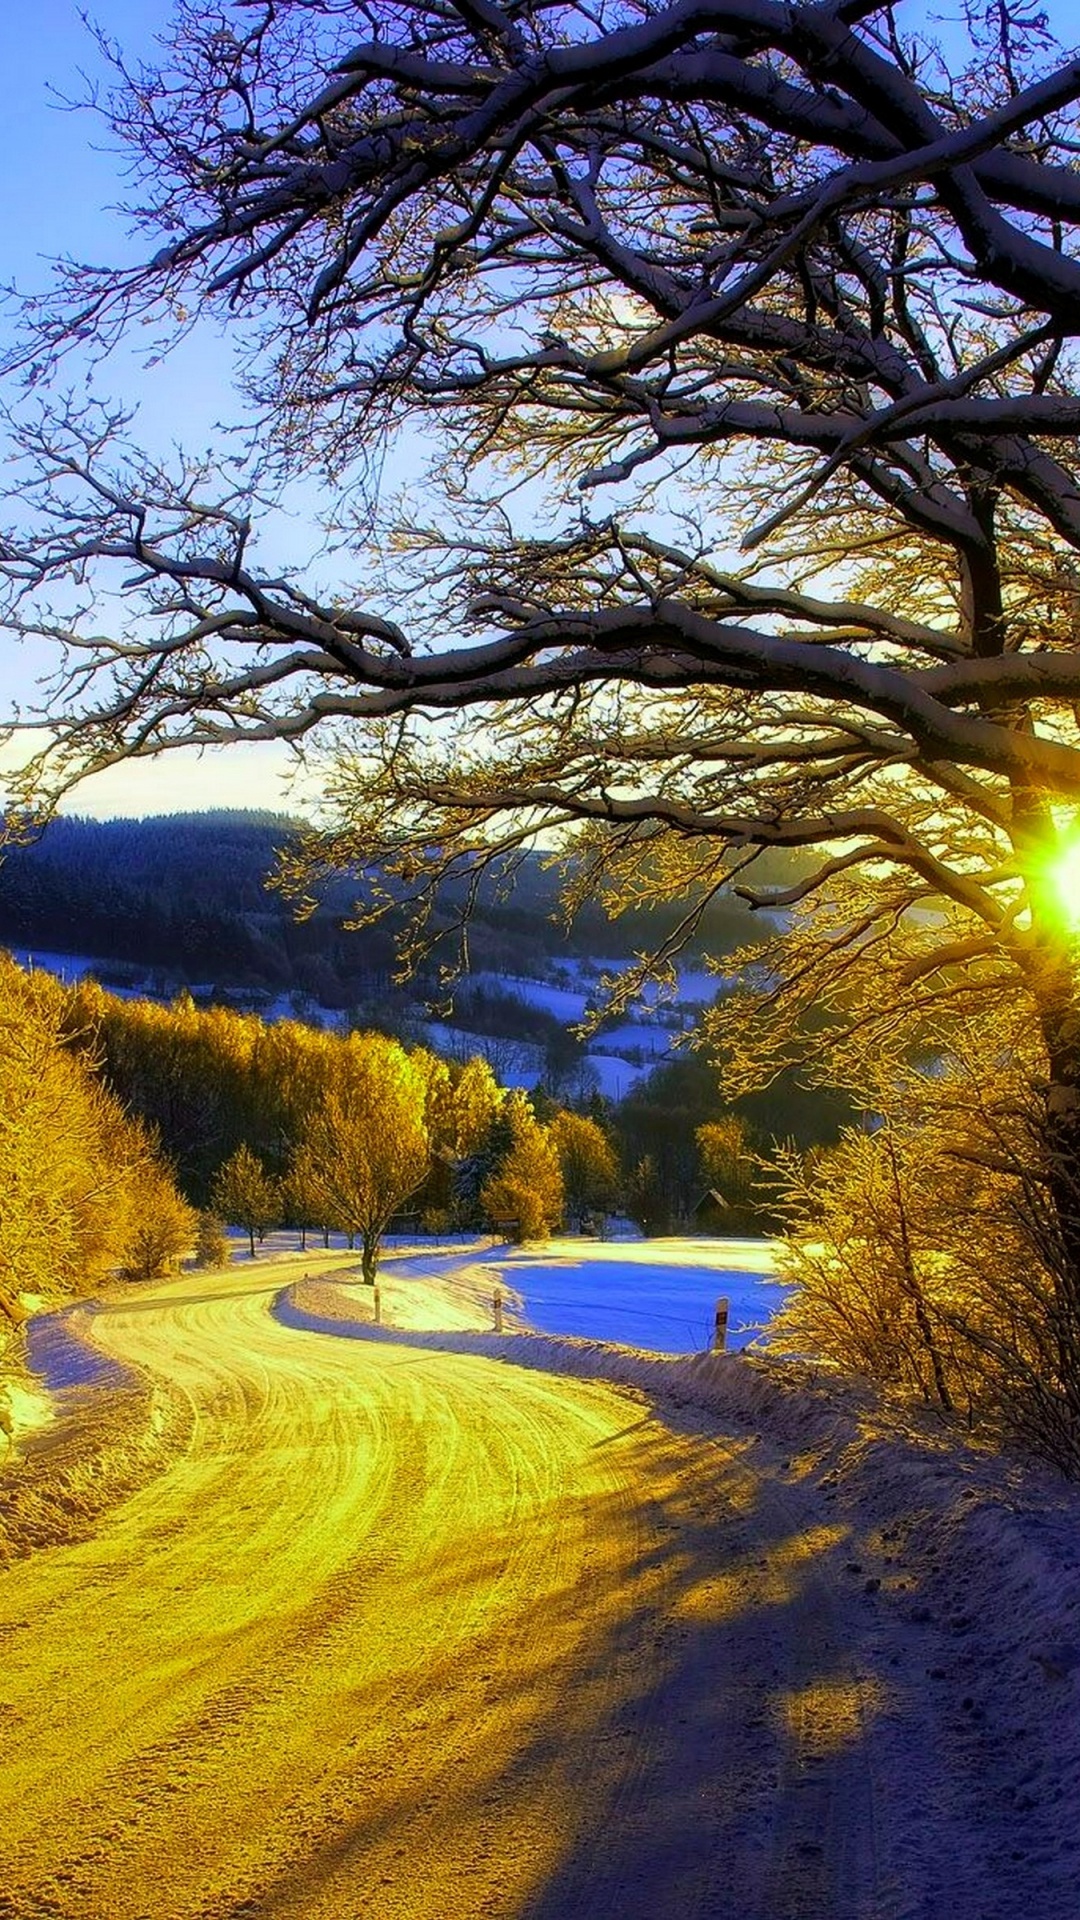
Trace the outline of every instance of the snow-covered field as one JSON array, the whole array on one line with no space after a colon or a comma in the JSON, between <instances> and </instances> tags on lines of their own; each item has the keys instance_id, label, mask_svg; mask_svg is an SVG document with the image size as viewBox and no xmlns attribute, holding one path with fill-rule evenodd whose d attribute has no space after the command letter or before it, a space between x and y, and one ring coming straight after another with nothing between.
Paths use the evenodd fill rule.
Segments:
<instances>
[{"instance_id":1,"label":"snow-covered field","mask_svg":"<svg viewBox=\"0 0 1080 1920\"><path fill-rule=\"evenodd\" d=\"M11 945L5 949L19 965L25 968L36 968L54 975L67 983L74 983L96 967L104 963L89 956L71 953L65 953Z\"/></svg>"},{"instance_id":2,"label":"snow-covered field","mask_svg":"<svg viewBox=\"0 0 1080 1920\"><path fill-rule=\"evenodd\" d=\"M728 1348L739 1349L751 1343L788 1291L774 1279L774 1256L768 1243L760 1240L666 1238L612 1242L568 1238L551 1242L540 1254L529 1248L501 1251L486 1258L521 1297L523 1319L540 1331L590 1337L668 1353L694 1353L712 1346L718 1301L728 1301Z\"/></svg>"},{"instance_id":3,"label":"snow-covered field","mask_svg":"<svg viewBox=\"0 0 1080 1920\"><path fill-rule=\"evenodd\" d=\"M598 1091L617 1102L643 1077L671 1054L673 1043L688 1024L693 1024L701 1009L711 1004L723 983L721 976L699 969L679 968L677 994L653 984L646 984L638 1009L591 1037L584 1058ZM576 985L558 984L522 976L504 976L483 972L471 976L475 984L513 992L528 1004L555 1016L569 1028L580 1023L599 992L598 977L601 972L618 973L626 962L594 962L576 971ZM507 1084L526 1086L536 1083L528 1078L529 1065L525 1060L511 1069L517 1076ZM575 970L568 966L559 969L562 982L575 979Z\"/></svg>"}]
</instances>

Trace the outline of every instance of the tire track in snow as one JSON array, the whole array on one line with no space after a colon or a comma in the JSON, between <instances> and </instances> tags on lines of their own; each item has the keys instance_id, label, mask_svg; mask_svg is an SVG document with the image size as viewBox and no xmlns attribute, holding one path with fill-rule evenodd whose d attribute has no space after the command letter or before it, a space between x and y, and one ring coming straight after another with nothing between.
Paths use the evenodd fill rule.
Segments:
<instances>
[{"instance_id":1,"label":"tire track in snow","mask_svg":"<svg viewBox=\"0 0 1080 1920\"><path fill-rule=\"evenodd\" d=\"M275 1275L270 1267L175 1282L98 1312L88 1324L103 1353L167 1381L193 1408L190 1443L152 1485L102 1516L92 1539L32 1557L0 1589L0 1631L10 1628L0 1686L6 1745L0 1802L7 1837L4 1920L285 1920L480 1920L596 1920L793 1919L852 1872L850 1914L872 1915L872 1862L852 1854L839 1800L851 1786L861 1734L850 1714L829 1737L826 1712L854 1695L842 1633L814 1580L814 1545L743 1460L740 1442L666 1425L634 1391L505 1368L484 1357L301 1333L269 1315ZM807 1828L825 1832L820 1858L799 1852Z\"/></svg>"}]
</instances>

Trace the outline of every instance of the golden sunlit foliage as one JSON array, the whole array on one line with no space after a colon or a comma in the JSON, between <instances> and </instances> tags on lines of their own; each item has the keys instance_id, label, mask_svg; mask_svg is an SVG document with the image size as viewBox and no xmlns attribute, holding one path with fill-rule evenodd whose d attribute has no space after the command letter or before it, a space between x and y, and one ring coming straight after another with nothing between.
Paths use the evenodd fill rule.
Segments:
<instances>
[{"instance_id":1,"label":"golden sunlit foliage","mask_svg":"<svg viewBox=\"0 0 1080 1920\"><path fill-rule=\"evenodd\" d=\"M1080 1473L1080 1319L1075 1304L1070 1240L1060 1221L1070 1191L1073 1217L1080 1208L1080 1173L1057 1163L1022 1009L1009 1020L996 1008L973 1013L932 1037L924 1024L920 1048L886 1052L864 1070L881 1095L881 1110L865 1131L849 1130L835 1150L785 1160L787 1236L780 1268L797 1289L769 1327L769 1340L788 1350L824 1358L1033 1449L1072 1474Z\"/></svg>"},{"instance_id":2,"label":"golden sunlit foliage","mask_svg":"<svg viewBox=\"0 0 1080 1920\"><path fill-rule=\"evenodd\" d=\"M746 1123L734 1114L721 1120L702 1124L694 1131L706 1186L716 1194L724 1228L729 1232L755 1232L759 1222L759 1196L756 1191L756 1163Z\"/></svg>"},{"instance_id":3,"label":"golden sunlit foliage","mask_svg":"<svg viewBox=\"0 0 1080 1920\"><path fill-rule=\"evenodd\" d=\"M189 1200L246 1229L253 1255L257 1240L282 1221L301 1230L335 1230L360 1241L365 1274L373 1278L379 1244L390 1218L408 1203L425 1218L477 1228L494 1214L521 1222L526 1238L540 1237L561 1221L563 1192L558 1157L523 1094L506 1095L485 1060L445 1061L421 1046L409 1050L378 1032L344 1035L290 1021L274 1023L218 1007L200 1008L185 993L170 1008L150 1001L116 999L88 981L65 1002L65 1028L99 1066L107 1086L163 1138ZM601 1135L601 1186L614 1185L614 1163ZM568 1115L566 1125L587 1133L592 1124Z\"/></svg>"},{"instance_id":4,"label":"golden sunlit foliage","mask_svg":"<svg viewBox=\"0 0 1080 1920\"><path fill-rule=\"evenodd\" d=\"M558 1156L563 1185L566 1210L571 1222L580 1225L585 1214L592 1211L604 1213L614 1205L619 1185L619 1169L611 1142L595 1119L562 1109L553 1116L548 1128L550 1140Z\"/></svg>"},{"instance_id":5,"label":"golden sunlit foliage","mask_svg":"<svg viewBox=\"0 0 1080 1920\"><path fill-rule=\"evenodd\" d=\"M45 974L28 975L0 956L0 1286L9 1297L23 1291L50 1297L89 1290L117 1267L129 1267L141 1276L157 1271L183 1247L194 1224L144 1130L132 1121L63 1036L71 1005L63 989Z\"/></svg>"},{"instance_id":6,"label":"golden sunlit foliage","mask_svg":"<svg viewBox=\"0 0 1080 1920\"><path fill-rule=\"evenodd\" d=\"M509 1134L507 1149L480 1191L480 1201L496 1231L503 1222L516 1240L527 1241L545 1238L560 1222L563 1209L563 1182L557 1150L546 1129L538 1123L528 1100L522 1093L512 1092L506 1097L501 1118Z\"/></svg>"},{"instance_id":7,"label":"golden sunlit foliage","mask_svg":"<svg viewBox=\"0 0 1080 1920\"><path fill-rule=\"evenodd\" d=\"M205 1206L219 1168L242 1146L246 1146L273 1180L289 1180L283 1196L288 1220L322 1226L324 1220L298 1192L296 1155L305 1137L308 1118L351 1059L352 1037L289 1020L267 1023L254 1014L198 1005L185 993L168 1006L150 1000L118 999L90 980L73 992L65 1017L66 1030L98 1061L105 1081L127 1107L157 1131L190 1200ZM455 1160L477 1151L504 1096L485 1061L446 1062L419 1046L407 1053L416 1071L415 1090L433 1150Z\"/></svg>"},{"instance_id":8,"label":"golden sunlit foliage","mask_svg":"<svg viewBox=\"0 0 1080 1920\"><path fill-rule=\"evenodd\" d=\"M304 1143L308 1151L308 1177L321 1206L321 1218L361 1241L363 1277L373 1282L379 1242L391 1217L420 1186L430 1160L430 1137L425 1118L426 1075L397 1042L375 1033L351 1034L335 1061L335 1071L305 1119Z\"/></svg>"},{"instance_id":9,"label":"golden sunlit foliage","mask_svg":"<svg viewBox=\"0 0 1080 1920\"><path fill-rule=\"evenodd\" d=\"M451 1126L440 1136L453 1154L459 1158L476 1152L486 1137L501 1103L503 1093L488 1062L480 1056L474 1056L460 1071L454 1089Z\"/></svg>"},{"instance_id":10,"label":"golden sunlit foliage","mask_svg":"<svg viewBox=\"0 0 1080 1920\"><path fill-rule=\"evenodd\" d=\"M198 1215L178 1191L172 1173L157 1159L149 1155L136 1169L130 1205L130 1223L125 1243L122 1277L133 1280L147 1280L166 1271L191 1250L198 1232Z\"/></svg>"}]
</instances>

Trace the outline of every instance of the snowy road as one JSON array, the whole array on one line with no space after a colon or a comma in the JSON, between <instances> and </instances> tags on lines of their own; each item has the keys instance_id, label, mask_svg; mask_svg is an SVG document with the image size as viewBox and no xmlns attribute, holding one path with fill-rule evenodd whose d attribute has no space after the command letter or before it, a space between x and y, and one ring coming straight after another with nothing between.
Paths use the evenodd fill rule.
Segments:
<instances>
[{"instance_id":1,"label":"snowy road","mask_svg":"<svg viewBox=\"0 0 1080 1920\"><path fill-rule=\"evenodd\" d=\"M426 1346L339 1338L282 1324L269 1310L288 1273L267 1265L149 1287L88 1317L88 1337L113 1362L142 1369L181 1406L183 1438L144 1487L101 1510L86 1537L14 1560L0 1583L0 1813L3 1920L480 1920L858 1920L937 1911L914 1861L908 1886L884 1885L874 1832L896 1837L918 1783L873 1778L891 1749L874 1734L892 1710L879 1680L893 1649L866 1631L861 1582L843 1581L844 1529L780 1470L763 1472L750 1438L651 1406L641 1393Z\"/></svg>"}]
</instances>

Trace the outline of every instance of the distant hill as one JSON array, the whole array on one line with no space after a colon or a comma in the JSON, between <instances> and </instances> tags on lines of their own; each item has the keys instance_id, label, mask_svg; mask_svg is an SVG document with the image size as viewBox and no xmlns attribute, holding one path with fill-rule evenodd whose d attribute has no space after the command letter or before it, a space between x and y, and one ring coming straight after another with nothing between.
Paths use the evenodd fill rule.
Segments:
<instances>
[{"instance_id":1,"label":"distant hill","mask_svg":"<svg viewBox=\"0 0 1080 1920\"><path fill-rule=\"evenodd\" d=\"M394 967L394 925L346 932L341 926L355 895L347 875L331 881L311 919L298 922L289 902L266 885L278 855L301 830L300 823L279 814L222 811L103 822L75 817L57 818L33 845L11 849L0 864L0 944L85 955L98 963L159 977L163 989L188 985L306 994L325 1008L349 1008L387 990ZM558 963L600 955L614 962L656 945L679 922L685 903L608 920L596 904L587 904L567 931L557 914L558 879L536 856L524 858L505 897L494 880L485 880L474 908L470 938L473 964L490 972L539 978ZM746 908L734 899L709 904L698 944L715 956L728 952L753 930ZM445 924L457 918L462 890L446 888L441 903Z\"/></svg>"}]
</instances>

